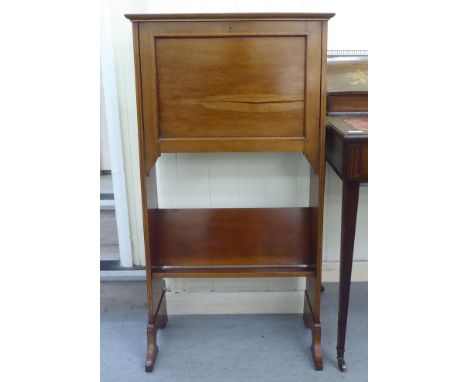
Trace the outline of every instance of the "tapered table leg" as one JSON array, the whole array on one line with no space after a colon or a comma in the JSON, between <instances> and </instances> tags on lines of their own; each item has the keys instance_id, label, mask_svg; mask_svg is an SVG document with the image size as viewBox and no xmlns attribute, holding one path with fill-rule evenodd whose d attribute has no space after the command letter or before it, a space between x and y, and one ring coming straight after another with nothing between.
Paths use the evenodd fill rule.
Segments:
<instances>
[{"instance_id":1,"label":"tapered table leg","mask_svg":"<svg viewBox=\"0 0 468 382\"><path fill-rule=\"evenodd\" d=\"M341 235L340 268L339 299L338 325L337 338L337 358L340 371L346 371L346 365L344 359L347 319L349 303L351 275L352 271L353 255L356 225L357 212L359 196L359 183L343 181L342 212Z\"/></svg>"}]
</instances>

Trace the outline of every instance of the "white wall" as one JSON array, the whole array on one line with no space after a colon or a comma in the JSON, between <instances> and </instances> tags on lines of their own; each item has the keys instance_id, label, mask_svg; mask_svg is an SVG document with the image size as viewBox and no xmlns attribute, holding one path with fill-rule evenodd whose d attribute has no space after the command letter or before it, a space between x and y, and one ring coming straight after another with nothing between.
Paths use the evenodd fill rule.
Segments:
<instances>
[{"instance_id":1,"label":"white wall","mask_svg":"<svg viewBox=\"0 0 468 382\"><path fill-rule=\"evenodd\" d=\"M308 207L309 179L310 167L302 153L208 153L206 154L163 154L157 161L157 176L159 195L159 207L164 208L207 208L272 207Z\"/></svg>"},{"instance_id":2,"label":"white wall","mask_svg":"<svg viewBox=\"0 0 468 382\"><path fill-rule=\"evenodd\" d=\"M110 158L109 151L108 140L107 127L105 115L105 105L103 93L102 81L101 79L100 94L100 170L111 170Z\"/></svg>"},{"instance_id":3,"label":"white wall","mask_svg":"<svg viewBox=\"0 0 468 382\"><path fill-rule=\"evenodd\" d=\"M308 165L302 154L280 153L257 153L247 154L165 154L158 161L157 166L160 208L181 207L266 207L307 206L308 194ZM344 2L321 1L314 3L307 1L244 1L217 3L212 2L121 0L104 0L104 10L102 17L110 18L112 30L118 87L122 136L124 151L133 253L133 258L136 265L144 264L143 239L139 182L137 128L131 23L123 17L124 13L222 12L271 12L276 11L299 12L336 12L337 16L331 20L329 28L329 49L366 49L365 24L360 18L359 9ZM337 263L339 252L339 236L341 201L341 182L328 166L327 171L324 247L325 279L336 279ZM367 188L361 188L361 193L356 241L355 260L367 261ZM225 289L224 285L233 290L245 288L246 280L208 280L197 280L192 284L212 290ZM277 285L278 290L288 290L302 287L302 280L251 281L260 288L273 288ZM184 280L172 285L186 285ZM367 277L366 272L358 277Z\"/></svg>"}]
</instances>

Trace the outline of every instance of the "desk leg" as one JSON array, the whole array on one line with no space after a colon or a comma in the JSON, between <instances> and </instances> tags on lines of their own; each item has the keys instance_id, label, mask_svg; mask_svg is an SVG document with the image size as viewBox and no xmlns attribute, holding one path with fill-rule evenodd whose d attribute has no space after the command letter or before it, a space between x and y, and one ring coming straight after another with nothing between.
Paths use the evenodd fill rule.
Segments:
<instances>
[{"instance_id":1,"label":"desk leg","mask_svg":"<svg viewBox=\"0 0 468 382\"><path fill-rule=\"evenodd\" d=\"M346 331L350 291L350 287L352 268L354 244L356 225L357 212L359 196L359 183L343 181L342 210L341 237L340 270L339 303L337 341L337 358L340 371L346 371L346 365L344 359Z\"/></svg>"},{"instance_id":2,"label":"desk leg","mask_svg":"<svg viewBox=\"0 0 468 382\"><path fill-rule=\"evenodd\" d=\"M306 277L306 288L304 292L304 307L303 318L305 326L311 330L312 337L312 344L311 349L312 353L312 357L316 370L323 370L323 359L321 351L321 325L318 312L316 310L316 303L317 296L320 292L316 293L318 283L315 277L311 276L312 277Z\"/></svg>"},{"instance_id":3,"label":"desk leg","mask_svg":"<svg viewBox=\"0 0 468 382\"><path fill-rule=\"evenodd\" d=\"M145 372L152 372L158 354L157 337L157 333L158 329L163 329L167 323L167 310L165 292L165 281L161 278L155 280L156 282L155 288L153 288L156 299L156 306L154 310L150 315L147 326L147 352L145 364Z\"/></svg>"}]
</instances>

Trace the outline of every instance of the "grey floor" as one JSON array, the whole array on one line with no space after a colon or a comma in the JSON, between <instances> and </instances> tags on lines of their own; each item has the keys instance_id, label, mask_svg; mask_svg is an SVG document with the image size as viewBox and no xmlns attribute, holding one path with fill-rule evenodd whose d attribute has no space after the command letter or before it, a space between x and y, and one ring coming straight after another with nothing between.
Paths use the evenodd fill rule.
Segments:
<instances>
[{"instance_id":1,"label":"grey floor","mask_svg":"<svg viewBox=\"0 0 468 382\"><path fill-rule=\"evenodd\" d=\"M325 370L318 372L313 369L310 350L311 340L310 331L305 329L301 315L234 315L170 316L166 328L158 332L159 355L153 373L144 373L144 360L146 349L146 309L105 309L101 311L101 381L153 381L157 382L214 381L270 382L331 381L367 381L367 283L353 283L352 287L348 325L346 360L348 365L348 372L342 373L337 369L335 357L338 283L325 284L325 291L322 296L322 348Z\"/></svg>"}]
</instances>

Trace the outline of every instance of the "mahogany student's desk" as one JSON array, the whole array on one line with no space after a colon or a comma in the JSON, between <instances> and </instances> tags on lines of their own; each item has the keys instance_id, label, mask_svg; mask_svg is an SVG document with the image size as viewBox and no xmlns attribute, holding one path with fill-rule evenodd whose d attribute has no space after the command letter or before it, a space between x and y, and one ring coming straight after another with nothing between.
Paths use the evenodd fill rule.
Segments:
<instances>
[{"instance_id":1,"label":"mahogany student's desk","mask_svg":"<svg viewBox=\"0 0 468 382\"><path fill-rule=\"evenodd\" d=\"M316 369L322 370L320 304L325 156L327 22L334 14L228 14L154 15L125 15L132 21L133 31L139 137L140 165L146 259L148 312L146 371L152 371L158 350L156 339L157 330L165 326L167 319L164 277L291 277L305 276L307 280L304 298L304 322L312 333L312 354ZM255 151L288 151L303 152L311 167L310 204L305 208L177 209L159 209L157 204L155 164L161 153L210 152L250 152Z\"/></svg>"}]
</instances>

